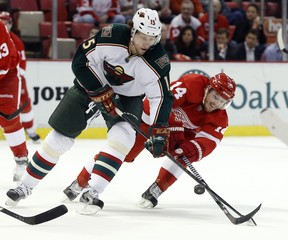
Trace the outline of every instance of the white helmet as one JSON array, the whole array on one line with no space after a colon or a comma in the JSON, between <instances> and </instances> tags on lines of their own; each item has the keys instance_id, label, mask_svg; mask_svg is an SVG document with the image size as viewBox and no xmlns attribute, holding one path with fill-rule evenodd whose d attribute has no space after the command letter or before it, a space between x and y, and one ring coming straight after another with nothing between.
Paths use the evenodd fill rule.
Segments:
<instances>
[{"instance_id":1,"label":"white helmet","mask_svg":"<svg viewBox=\"0 0 288 240\"><path fill-rule=\"evenodd\" d=\"M148 8L142 8L138 10L137 11L133 17L132 22L133 20L133 26L131 31L131 35L132 41L136 32L137 31L150 36L154 36L156 37L155 41L153 45L157 44L160 41L161 37L161 31L162 25L159 19L159 18L158 14L156 10L152 10Z\"/></svg>"}]
</instances>

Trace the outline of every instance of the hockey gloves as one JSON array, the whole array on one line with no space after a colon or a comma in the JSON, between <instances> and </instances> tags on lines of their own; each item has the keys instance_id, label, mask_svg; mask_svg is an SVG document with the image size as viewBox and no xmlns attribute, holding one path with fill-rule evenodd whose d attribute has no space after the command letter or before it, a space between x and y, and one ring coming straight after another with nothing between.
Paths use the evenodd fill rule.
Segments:
<instances>
[{"instance_id":1,"label":"hockey gloves","mask_svg":"<svg viewBox=\"0 0 288 240\"><path fill-rule=\"evenodd\" d=\"M168 142L170 133L169 128L166 127L161 125L154 125L149 128L149 134L150 138L145 142L145 148L149 150L155 158L161 157L165 155L164 154L168 149Z\"/></svg>"},{"instance_id":2,"label":"hockey gloves","mask_svg":"<svg viewBox=\"0 0 288 240\"><path fill-rule=\"evenodd\" d=\"M88 92L89 95L91 99L95 102L98 109L103 113L107 115L111 116L115 118L119 116L118 115L115 110L115 107L122 109L121 101L119 95L114 92L112 88L108 85L106 84L105 86L92 92Z\"/></svg>"},{"instance_id":3,"label":"hockey gloves","mask_svg":"<svg viewBox=\"0 0 288 240\"><path fill-rule=\"evenodd\" d=\"M200 146L195 140L191 140L181 144L179 146L176 150L172 150L172 148L169 152L172 156L176 157L180 157L186 156L191 163L197 161L201 160L202 156L202 150Z\"/></svg>"},{"instance_id":4,"label":"hockey gloves","mask_svg":"<svg viewBox=\"0 0 288 240\"><path fill-rule=\"evenodd\" d=\"M169 127L170 134L169 143L169 151L173 151L178 148L180 144L184 143L185 139L184 131L184 127L178 126L174 126L176 127Z\"/></svg>"}]
</instances>

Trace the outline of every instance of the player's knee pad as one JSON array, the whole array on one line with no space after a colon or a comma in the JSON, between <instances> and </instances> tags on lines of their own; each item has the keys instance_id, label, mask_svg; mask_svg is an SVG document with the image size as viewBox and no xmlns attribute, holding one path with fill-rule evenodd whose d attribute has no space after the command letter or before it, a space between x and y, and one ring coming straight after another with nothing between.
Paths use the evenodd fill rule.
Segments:
<instances>
[{"instance_id":1,"label":"player's knee pad","mask_svg":"<svg viewBox=\"0 0 288 240\"><path fill-rule=\"evenodd\" d=\"M47 136L44 141L42 145L43 150L52 157L59 158L62 154L71 149L71 148L74 144L74 139L67 137L61 134L54 130L52 130Z\"/></svg>"},{"instance_id":2,"label":"player's knee pad","mask_svg":"<svg viewBox=\"0 0 288 240\"><path fill-rule=\"evenodd\" d=\"M136 135L136 134L135 130L131 127L129 123L123 122L119 122L116 124L109 130L108 135L108 145L124 155L127 155L133 146L135 141Z\"/></svg>"}]
</instances>

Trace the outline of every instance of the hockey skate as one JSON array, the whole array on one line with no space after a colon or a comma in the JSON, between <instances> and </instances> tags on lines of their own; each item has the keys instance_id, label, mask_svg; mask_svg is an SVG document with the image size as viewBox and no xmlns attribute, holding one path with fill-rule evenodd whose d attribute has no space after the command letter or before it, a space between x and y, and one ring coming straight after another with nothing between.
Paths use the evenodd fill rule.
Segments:
<instances>
[{"instance_id":1,"label":"hockey skate","mask_svg":"<svg viewBox=\"0 0 288 240\"><path fill-rule=\"evenodd\" d=\"M5 203L6 205L11 206L16 206L20 200L27 198L27 196L31 195L32 194L32 190L33 189L29 188L23 184L20 184L19 186L14 189L10 189L6 194L8 197L7 201Z\"/></svg>"},{"instance_id":2,"label":"hockey skate","mask_svg":"<svg viewBox=\"0 0 288 240\"><path fill-rule=\"evenodd\" d=\"M67 187L63 190L63 192L65 195L65 199L63 199L63 202L67 202L72 201L77 198L77 197L81 192L84 188L80 186L77 180L77 179L75 180Z\"/></svg>"},{"instance_id":3,"label":"hockey skate","mask_svg":"<svg viewBox=\"0 0 288 240\"><path fill-rule=\"evenodd\" d=\"M26 157L14 157L14 159L16 163L16 167L14 168L13 177L13 181L16 182L20 182L23 174L24 174L25 171L27 166L28 166L28 158Z\"/></svg>"},{"instance_id":4,"label":"hockey skate","mask_svg":"<svg viewBox=\"0 0 288 240\"><path fill-rule=\"evenodd\" d=\"M159 196L163 193L155 181L142 195L141 197L142 197L140 201L136 204L141 208L153 208L158 204L158 200L157 200Z\"/></svg>"},{"instance_id":5,"label":"hockey skate","mask_svg":"<svg viewBox=\"0 0 288 240\"><path fill-rule=\"evenodd\" d=\"M87 215L91 215L95 214L104 207L104 202L98 198L98 192L90 187L88 187L86 191L82 194L80 198L80 202L82 206L82 208L77 211L80 214Z\"/></svg>"}]
</instances>

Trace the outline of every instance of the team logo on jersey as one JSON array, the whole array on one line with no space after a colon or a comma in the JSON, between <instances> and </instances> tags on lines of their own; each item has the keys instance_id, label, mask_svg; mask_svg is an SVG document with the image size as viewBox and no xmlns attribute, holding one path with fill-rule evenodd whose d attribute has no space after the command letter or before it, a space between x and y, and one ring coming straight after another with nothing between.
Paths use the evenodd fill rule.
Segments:
<instances>
[{"instance_id":1,"label":"team logo on jersey","mask_svg":"<svg viewBox=\"0 0 288 240\"><path fill-rule=\"evenodd\" d=\"M200 74L205 76L209 78L211 77L208 75L208 74L201 70L197 69L192 69L190 70L189 70L182 74L182 76L186 75L187 74L193 74L191 73L196 74Z\"/></svg>"},{"instance_id":2,"label":"team logo on jersey","mask_svg":"<svg viewBox=\"0 0 288 240\"><path fill-rule=\"evenodd\" d=\"M199 112L203 110L203 106L201 105L200 104L197 108L198 113Z\"/></svg>"},{"instance_id":3,"label":"team logo on jersey","mask_svg":"<svg viewBox=\"0 0 288 240\"><path fill-rule=\"evenodd\" d=\"M129 75L125 74L123 67L122 67L118 65L114 66L110 64L106 61L103 62L104 70L104 74L106 78L111 85L118 86L131 81L134 80L134 77Z\"/></svg>"},{"instance_id":4,"label":"team logo on jersey","mask_svg":"<svg viewBox=\"0 0 288 240\"><path fill-rule=\"evenodd\" d=\"M110 26L107 26L103 28L101 33L101 37L111 37L112 35L112 25L108 25Z\"/></svg>"},{"instance_id":5,"label":"team logo on jersey","mask_svg":"<svg viewBox=\"0 0 288 240\"><path fill-rule=\"evenodd\" d=\"M155 61L158 66L162 69L169 64L169 58L167 54L163 55L163 56L159 58Z\"/></svg>"}]
</instances>

